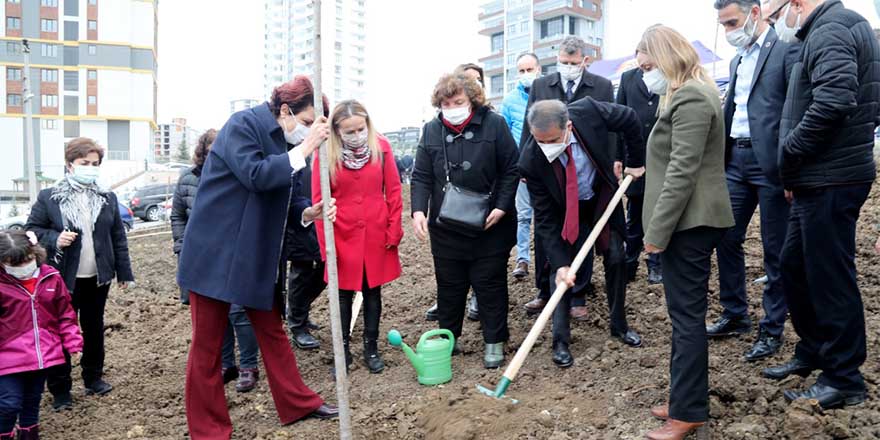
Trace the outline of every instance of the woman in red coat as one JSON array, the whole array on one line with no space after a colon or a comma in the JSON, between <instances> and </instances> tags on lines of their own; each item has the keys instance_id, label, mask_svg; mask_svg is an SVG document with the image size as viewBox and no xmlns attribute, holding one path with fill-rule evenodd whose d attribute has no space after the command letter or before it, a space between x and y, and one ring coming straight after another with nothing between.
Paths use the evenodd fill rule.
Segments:
<instances>
[{"instance_id":1,"label":"woman in red coat","mask_svg":"<svg viewBox=\"0 0 880 440\"><path fill-rule=\"evenodd\" d=\"M401 186L395 159L389 142L375 131L365 107L357 101L349 100L338 103L331 116L331 135L327 143L331 182L331 194L336 201L337 215L333 224L337 251L341 314L347 365L351 364L348 330L352 319L352 301L355 291L362 290L364 299L364 361L371 373L379 373L385 368L378 351L377 344L381 311L381 286L398 278L402 272L397 248L403 236ZM312 172L312 195L314 204L321 201L320 173ZM322 257L326 260L323 221L316 222ZM317 157L314 162L315 171L320 165Z\"/></svg>"}]
</instances>

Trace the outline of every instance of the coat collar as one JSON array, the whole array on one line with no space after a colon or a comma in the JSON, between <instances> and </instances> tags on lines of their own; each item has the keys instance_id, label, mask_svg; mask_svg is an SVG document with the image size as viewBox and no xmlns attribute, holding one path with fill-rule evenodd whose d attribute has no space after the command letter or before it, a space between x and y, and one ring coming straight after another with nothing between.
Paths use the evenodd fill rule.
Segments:
<instances>
[{"instance_id":1,"label":"coat collar","mask_svg":"<svg viewBox=\"0 0 880 440\"><path fill-rule=\"evenodd\" d=\"M278 123L276 117L269 108L269 103L266 102L261 105L255 107L251 109L256 116L260 124L270 135L276 130L281 131L282 129Z\"/></svg>"},{"instance_id":2,"label":"coat collar","mask_svg":"<svg viewBox=\"0 0 880 440\"><path fill-rule=\"evenodd\" d=\"M473 125L481 125L484 118L486 114L489 110L489 106L482 106L475 111L473 116L468 124L465 128L469 127ZM436 118L435 116L436 121L442 125L444 125L442 119L442 112L438 112Z\"/></svg>"},{"instance_id":3,"label":"coat collar","mask_svg":"<svg viewBox=\"0 0 880 440\"><path fill-rule=\"evenodd\" d=\"M752 78L751 89L753 89L758 80L772 50L778 39L777 35L773 27L769 27L765 34L757 41L761 44L760 51L757 62L756 61L755 71Z\"/></svg>"},{"instance_id":4,"label":"coat collar","mask_svg":"<svg viewBox=\"0 0 880 440\"><path fill-rule=\"evenodd\" d=\"M51 266L47 264L42 264L39 268L39 272L37 278L42 280L47 277L54 275L58 275L59 273L56 269ZM15 286L21 286L20 280L11 276L4 271L6 270L0 269L0 284L3 284Z\"/></svg>"},{"instance_id":5,"label":"coat collar","mask_svg":"<svg viewBox=\"0 0 880 440\"><path fill-rule=\"evenodd\" d=\"M831 0L819 5L802 23L801 29L796 33L796 37L801 41L805 40L814 24L827 12L831 11L833 9L843 8L841 0Z\"/></svg>"},{"instance_id":6,"label":"coat collar","mask_svg":"<svg viewBox=\"0 0 880 440\"><path fill-rule=\"evenodd\" d=\"M583 86L594 87L595 83L594 79L595 75L590 73L588 70L584 69L582 73L581 80L578 86L578 90ZM557 72L551 76L550 85L552 87L561 86L562 79L561 78L561 73Z\"/></svg>"}]
</instances>

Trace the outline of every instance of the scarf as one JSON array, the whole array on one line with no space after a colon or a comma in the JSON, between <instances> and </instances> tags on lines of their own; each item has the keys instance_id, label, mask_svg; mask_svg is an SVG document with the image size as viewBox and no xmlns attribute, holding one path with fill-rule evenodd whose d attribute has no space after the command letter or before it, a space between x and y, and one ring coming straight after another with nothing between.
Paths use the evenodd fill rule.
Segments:
<instances>
[{"instance_id":1,"label":"scarf","mask_svg":"<svg viewBox=\"0 0 880 440\"><path fill-rule=\"evenodd\" d=\"M369 147L369 143L365 143L363 146L355 148L351 147L346 144L343 144L342 153L342 160L345 167L352 170L358 170L363 168L371 160L371 152Z\"/></svg>"},{"instance_id":2,"label":"scarf","mask_svg":"<svg viewBox=\"0 0 880 440\"><path fill-rule=\"evenodd\" d=\"M79 183L68 177L63 179L58 182L52 192L51 199L59 204L59 208L64 219L66 219L70 226L79 230L91 229L97 220L101 210L107 201L97 184L85 185ZM92 225L86 225L85 222L89 215L82 215L89 212Z\"/></svg>"}]
</instances>

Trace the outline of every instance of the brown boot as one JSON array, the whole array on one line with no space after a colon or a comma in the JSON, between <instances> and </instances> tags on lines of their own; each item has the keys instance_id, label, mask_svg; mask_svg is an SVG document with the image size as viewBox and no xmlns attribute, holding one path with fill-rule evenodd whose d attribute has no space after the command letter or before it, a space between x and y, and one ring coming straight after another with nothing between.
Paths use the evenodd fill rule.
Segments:
<instances>
[{"instance_id":1,"label":"brown boot","mask_svg":"<svg viewBox=\"0 0 880 440\"><path fill-rule=\"evenodd\" d=\"M523 306L528 315L540 314L548 302L545 299L538 297L527 303Z\"/></svg>"},{"instance_id":2,"label":"brown boot","mask_svg":"<svg viewBox=\"0 0 880 440\"><path fill-rule=\"evenodd\" d=\"M577 321L582 322L588 320L588 312L586 306L573 306L570 310L570 315L571 319Z\"/></svg>"},{"instance_id":3,"label":"brown boot","mask_svg":"<svg viewBox=\"0 0 880 440\"><path fill-rule=\"evenodd\" d=\"M240 393L245 393L253 390L256 386L258 381L259 375L259 370L255 368L254 369L246 368L241 368L237 383L235 387L236 391Z\"/></svg>"},{"instance_id":4,"label":"brown boot","mask_svg":"<svg viewBox=\"0 0 880 440\"><path fill-rule=\"evenodd\" d=\"M651 415L656 418L661 420L665 420L669 419L669 405L667 404L658 406L652 407L650 411Z\"/></svg>"},{"instance_id":5,"label":"brown boot","mask_svg":"<svg viewBox=\"0 0 880 440\"><path fill-rule=\"evenodd\" d=\"M691 423L672 419L668 419L661 427L647 433L646 438L650 440L683 440L690 434L695 431L695 438L698 440L708 440L708 429L704 422L696 423Z\"/></svg>"}]
</instances>

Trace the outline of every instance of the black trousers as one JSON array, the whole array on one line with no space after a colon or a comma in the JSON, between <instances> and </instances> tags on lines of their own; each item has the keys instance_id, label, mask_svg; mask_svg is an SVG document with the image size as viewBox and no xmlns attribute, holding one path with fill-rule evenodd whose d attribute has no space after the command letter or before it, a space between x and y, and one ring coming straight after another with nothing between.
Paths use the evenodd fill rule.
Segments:
<instances>
[{"instance_id":1,"label":"black trousers","mask_svg":"<svg viewBox=\"0 0 880 440\"><path fill-rule=\"evenodd\" d=\"M290 265L288 283L286 311L288 327L292 330L300 330L306 328L308 324L310 308L315 299L317 299L326 287L324 280L325 263L318 261L292 261Z\"/></svg>"},{"instance_id":2,"label":"black trousers","mask_svg":"<svg viewBox=\"0 0 880 440\"><path fill-rule=\"evenodd\" d=\"M622 333L628 331L628 325L626 319L625 300L626 288L624 238L618 231L611 227L609 247L603 254L603 263L605 271L606 293L609 308L610 328L611 333ZM576 277L576 284L574 288L567 291L554 311L552 329L554 342L570 343L570 310L574 296L578 290L584 291L586 286L590 282L589 278L584 279L580 269ZM569 252L572 260L586 241L592 229L592 222L581 222L577 241L574 246L569 246ZM595 199L588 201L581 201L579 205L579 219L593 219L596 206ZM592 260L593 250L584 262L585 267ZM592 274L592 264L588 272ZM555 288L555 272L554 283Z\"/></svg>"},{"instance_id":3,"label":"black trousers","mask_svg":"<svg viewBox=\"0 0 880 440\"><path fill-rule=\"evenodd\" d=\"M673 234L667 247L661 255L664 287L668 311L672 324L671 360L670 365L670 418L694 423L708 420L709 407L708 398L708 343L705 321L708 304L708 284L711 268L711 256L727 229L698 227Z\"/></svg>"},{"instance_id":4,"label":"black trousers","mask_svg":"<svg viewBox=\"0 0 880 440\"><path fill-rule=\"evenodd\" d=\"M627 213L626 226L626 257L627 267L636 272L639 262L639 258L644 247L643 241L644 233L642 219L644 196L643 194L635 194L633 195L627 195L626 206ZM660 258L659 254L648 254L646 258L647 267L656 269L661 267Z\"/></svg>"},{"instance_id":5,"label":"black trousers","mask_svg":"<svg viewBox=\"0 0 880 440\"><path fill-rule=\"evenodd\" d=\"M71 294L72 306L78 316L84 343L81 360L82 378L87 387L103 376L103 371L105 354L104 341L104 314L106 302L111 285L97 286L97 277L92 278L77 278L74 290ZM72 387L70 355L65 351L66 363L47 369L47 387L53 395L69 393Z\"/></svg>"},{"instance_id":6,"label":"black trousers","mask_svg":"<svg viewBox=\"0 0 880 440\"><path fill-rule=\"evenodd\" d=\"M366 279L366 268L364 272L365 277L362 290L363 299L364 321L364 326L363 337L364 341L374 341L378 340L379 334L379 328L382 310L381 287L369 288ZM343 339L347 344L350 339L350 329L353 316L353 299L357 292L345 290L340 290L339 294L341 323L343 327Z\"/></svg>"},{"instance_id":7,"label":"black trousers","mask_svg":"<svg viewBox=\"0 0 880 440\"><path fill-rule=\"evenodd\" d=\"M871 188L869 184L830 187L812 190L795 191L790 213L787 234L782 253L782 280L793 326L801 339L796 347L796 357L823 370L817 382L840 389L855 391L865 390L865 383L859 369L866 359L866 344L864 308L857 282L855 258L856 223Z\"/></svg>"},{"instance_id":8,"label":"black trousers","mask_svg":"<svg viewBox=\"0 0 880 440\"><path fill-rule=\"evenodd\" d=\"M555 284L555 274L552 269L548 258L544 249L543 241L537 234L535 237L535 274L536 286L539 290L537 297L542 299L548 300L552 294ZM594 257L594 251L591 250L578 272L575 286L572 290L572 297L571 306L584 306L586 303L586 294L591 283L593 271Z\"/></svg>"},{"instance_id":9,"label":"black trousers","mask_svg":"<svg viewBox=\"0 0 880 440\"><path fill-rule=\"evenodd\" d=\"M461 336L468 292L472 286L480 309L479 317L481 324L484 342L488 344L493 344L507 341L509 337L508 318L509 295L507 281L507 254L471 259L451 259L434 257L435 273L437 285L438 322L440 328L450 330L457 339Z\"/></svg>"}]
</instances>

